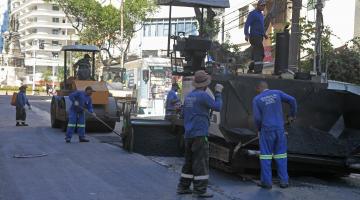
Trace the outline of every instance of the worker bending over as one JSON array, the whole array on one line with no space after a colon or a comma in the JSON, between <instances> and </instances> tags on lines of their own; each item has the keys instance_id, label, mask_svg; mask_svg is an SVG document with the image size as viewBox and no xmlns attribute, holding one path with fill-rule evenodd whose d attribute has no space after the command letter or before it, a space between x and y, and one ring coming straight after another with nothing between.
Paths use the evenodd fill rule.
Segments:
<instances>
[{"instance_id":1,"label":"worker bending over","mask_svg":"<svg viewBox=\"0 0 360 200\"><path fill-rule=\"evenodd\" d=\"M178 104L180 103L180 99L178 97L176 93L178 91L179 87L180 86L176 83L174 83L173 82L172 87L167 96L166 103L166 109L165 118L167 119L171 119L172 116L176 115L176 112L179 107Z\"/></svg>"},{"instance_id":2,"label":"worker bending over","mask_svg":"<svg viewBox=\"0 0 360 200\"><path fill-rule=\"evenodd\" d=\"M196 72L193 82L194 90L186 96L183 107L184 122L185 128L185 162L183 166L180 180L177 191L178 194L189 194L193 193L193 197L206 198L212 197L213 195L207 192L208 181L209 177L209 146L208 139L209 117L210 110L220 111L222 106L222 99L221 94L223 86L218 83L215 87L215 100L207 94L206 90L211 81L211 78L205 71L201 70ZM193 191L190 190L191 183L193 183Z\"/></svg>"},{"instance_id":3,"label":"worker bending over","mask_svg":"<svg viewBox=\"0 0 360 200\"><path fill-rule=\"evenodd\" d=\"M297 111L297 104L295 98L279 90L269 90L267 83L262 81L256 86L256 90L259 94L253 99L253 113L256 126L260 134L259 144L260 146L261 181L259 186L268 189L272 189L272 170L271 166L273 157L276 163L278 175L280 179L280 188L286 188L289 186L289 179L287 169L287 140L284 129L284 123L282 107L282 101L290 105L290 113L288 118L289 122L293 122Z\"/></svg>"},{"instance_id":4,"label":"worker bending over","mask_svg":"<svg viewBox=\"0 0 360 200\"><path fill-rule=\"evenodd\" d=\"M79 142L89 142L89 140L85 138L85 116L84 109L87 109L89 113L92 113L92 115L96 116L93 110L92 102L91 97L92 93L94 90L89 86L87 87L86 87L85 91L77 91L69 95L69 99L71 100L72 104L69 114L69 119L65 141L68 143L70 143L73 134L76 127L77 127L77 132L79 136Z\"/></svg>"}]
</instances>

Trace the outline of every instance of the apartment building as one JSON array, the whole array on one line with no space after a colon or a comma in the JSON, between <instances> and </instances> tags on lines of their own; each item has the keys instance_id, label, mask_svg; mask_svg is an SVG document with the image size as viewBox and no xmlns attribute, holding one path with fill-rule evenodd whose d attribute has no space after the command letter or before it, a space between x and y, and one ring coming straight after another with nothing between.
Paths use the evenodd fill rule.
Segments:
<instances>
[{"instance_id":1,"label":"apartment building","mask_svg":"<svg viewBox=\"0 0 360 200\"><path fill-rule=\"evenodd\" d=\"M166 56L167 50L168 39L169 25L168 26L169 18L169 6L160 6L157 12L153 16L149 16L144 24L138 25L136 34L132 41L130 45L129 52L129 56L143 57L144 58L152 56L153 57L162 57ZM173 7L172 10L171 35L176 35L181 32L184 32L186 36L191 35L198 35L198 23L195 17L195 13L193 8L179 7Z\"/></svg>"},{"instance_id":2,"label":"apartment building","mask_svg":"<svg viewBox=\"0 0 360 200\"><path fill-rule=\"evenodd\" d=\"M39 0L11 0L11 12L10 17L14 18L18 24L17 30L20 34L21 51L25 53L25 65L29 74L32 73L32 68L35 63L36 67L36 72L43 72L54 66L63 66L63 61L61 53L60 55L60 50L63 45L75 44L79 39L74 28L72 27L63 11L56 5Z\"/></svg>"},{"instance_id":3,"label":"apartment building","mask_svg":"<svg viewBox=\"0 0 360 200\"><path fill-rule=\"evenodd\" d=\"M0 2L0 54L2 53L3 49L4 42L3 33L7 31L8 30L9 18L9 7L8 5L10 1L6 0Z\"/></svg>"}]
</instances>

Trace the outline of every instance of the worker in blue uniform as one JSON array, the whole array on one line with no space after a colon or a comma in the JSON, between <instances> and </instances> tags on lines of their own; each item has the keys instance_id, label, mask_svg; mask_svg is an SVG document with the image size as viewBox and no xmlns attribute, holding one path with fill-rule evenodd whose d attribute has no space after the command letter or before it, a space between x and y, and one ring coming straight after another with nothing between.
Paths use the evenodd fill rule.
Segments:
<instances>
[{"instance_id":1,"label":"worker in blue uniform","mask_svg":"<svg viewBox=\"0 0 360 200\"><path fill-rule=\"evenodd\" d=\"M297 110L297 104L295 98L279 90L269 90L266 82L262 81L256 86L256 90L259 94L253 99L253 112L255 124L259 132L260 157L261 173L261 182L258 186L268 189L272 189L272 170L271 166L273 158L276 162L278 175L280 179L280 188L286 188L289 186L289 179L287 169L287 140L284 128L284 121L282 107L282 101L290 105L290 112L288 116L288 121L293 122L295 118Z\"/></svg>"},{"instance_id":2,"label":"worker in blue uniform","mask_svg":"<svg viewBox=\"0 0 360 200\"><path fill-rule=\"evenodd\" d=\"M210 117L210 110L220 111L222 106L222 99L221 94L223 86L218 83L215 87L215 100L209 96L206 90L211 81L211 78L204 70L196 71L193 82L194 90L187 95L184 101L183 109L185 133L184 135L185 139L185 162L183 166L180 180L177 191L178 194L193 194L194 197L201 198L211 198L213 195L207 192L208 181L209 177L209 153L208 132ZM189 189L192 182L193 184L193 191Z\"/></svg>"},{"instance_id":3,"label":"worker in blue uniform","mask_svg":"<svg viewBox=\"0 0 360 200\"><path fill-rule=\"evenodd\" d=\"M180 86L176 83L174 83L173 82L172 87L167 96L166 101L166 109L165 118L170 118L175 115L176 115L177 110L179 106L177 105L180 104L180 100L177 95L176 92L178 91L179 87Z\"/></svg>"},{"instance_id":4,"label":"worker in blue uniform","mask_svg":"<svg viewBox=\"0 0 360 200\"><path fill-rule=\"evenodd\" d=\"M89 113L90 113L94 116L96 116L93 110L92 102L91 97L93 91L92 87L88 86L89 87L86 87L85 91L76 91L69 95L69 99L71 100L72 104L72 105L69 112L69 122L68 122L66 138L65 139L66 143L70 143L71 141L72 136L76 127L77 127L77 132L79 136L79 142L89 142L89 140L85 138L85 116L84 109L87 109Z\"/></svg>"},{"instance_id":5,"label":"worker in blue uniform","mask_svg":"<svg viewBox=\"0 0 360 200\"><path fill-rule=\"evenodd\" d=\"M26 114L25 105L27 105L29 109L30 110L31 110L31 106L26 96L26 90L27 86L25 85L24 85L19 88L19 93L17 94L16 101L16 126L28 126L28 124L26 124Z\"/></svg>"},{"instance_id":6,"label":"worker in blue uniform","mask_svg":"<svg viewBox=\"0 0 360 200\"><path fill-rule=\"evenodd\" d=\"M267 39L266 31L264 25L264 17L262 13L262 11L264 11L266 4L266 0L259 0L256 9L250 12L245 23L244 32L245 36L245 40L250 42L252 51L251 53L251 57L252 61L249 67L249 73L255 73L260 74L262 73L263 65L263 60L265 56L263 42L263 38Z\"/></svg>"}]
</instances>

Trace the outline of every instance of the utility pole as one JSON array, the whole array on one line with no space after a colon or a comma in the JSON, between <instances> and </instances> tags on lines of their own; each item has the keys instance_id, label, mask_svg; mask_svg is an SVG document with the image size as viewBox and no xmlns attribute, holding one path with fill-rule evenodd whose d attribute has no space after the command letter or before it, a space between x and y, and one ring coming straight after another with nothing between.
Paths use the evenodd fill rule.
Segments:
<instances>
[{"instance_id":1,"label":"utility pole","mask_svg":"<svg viewBox=\"0 0 360 200\"><path fill-rule=\"evenodd\" d=\"M37 43L41 41L37 40L34 40L33 43L33 57L34 55L33 62L33 73L32 88L32 95L36 94L35 93L35 83L36 67L36 46L38 46L38 44Z\"/></svg>"},{"instance_id":2,"label":"utility pole","mask_svg":"<svg viewBox=\"0 0 360 200\"><path fill-rule=\"evenodd\" d=\"M289 55L289 69L297 69L299 64L300 56L300 47L301 33L299 21L300 21L300 13L302 6L302 0L292 0L292 17L290 42Z\"/></svg>"},{"instance_id":3,"label":"utility pole","mask_svg":"<svg viewBox=\"0 0 360 200\"><path fill-rule=\"evenodd\" d=\"M121 68L124 68L124 58L125 52L124 35L124 14L125 0L121 0L121 4L120 11L121 12L120 17L121 22L120 27L121 25L120 29L121 33L120 31L120 37L122 45L121 56L121 62L120 64Z\"/></svg>"},{"instance_id":4,"label":"utility pole","mask_svg":"<svg viewBox=\"0 0 360 200\"><path fill-rule=\"evenodd\" d=\"M321 46L321 36L323 29L323 17L322 12L324 7L323 0L317 0L317 2L315 6L316 10L316 25L315 42L313 70L313 74L314 73L317 75L321 75L322 72L321 67L321 55L322 51Z\"/></svg>"}]
</instances>

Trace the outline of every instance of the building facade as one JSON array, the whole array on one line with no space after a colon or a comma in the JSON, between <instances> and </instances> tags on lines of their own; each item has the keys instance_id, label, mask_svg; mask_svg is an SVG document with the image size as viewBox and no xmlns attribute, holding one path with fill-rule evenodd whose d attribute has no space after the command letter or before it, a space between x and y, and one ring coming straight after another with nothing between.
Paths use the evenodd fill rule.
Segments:
<instances>
[{"instance_id":1,"label":"building facade","mask_svg":"<svg viewBox=\"0 0 360 200\"><path fill-rule=\"evenodd\" d=\"M3 35L7 30L8 32L9 20L9 6L10 2L9 0L5 0L1 2L0 7L0 55L3 51L4 46L4 39Z\"/></svg>"},{"instance_id":2,"label":"building facade","mask_svg":"<svg viewBox=\"0 0 360 200\"><path fill-rule=\"evenodd\" d=\"M165 57L167 54L168 37L169 27L169 6L160 6L158 12L148 18L144 24L138 26L136 34L132 41L130 45L129 52L128 56L133 56L141 58L151 57ZM198 23L195 17L195 13L193 8L177 7L173 7L172 10L171 35L177 35L181 32L184 32L186 36L191 35L198 35ZM172 50L172 40L170 46Z\"/></svg>"},{"instance_id":3,"label":"building facade","mask_svg":"<svg viewBox=\"0 0 360 200\"><path fill-rule=\"evenodd\" d=\"M34 64L36 67L36 72L43 72L50 69L55 66L63 66L63 60L60 51L61 47L65 45L75 44L79 39L74 29L64 13L59 6L39 0L11 0L11 11L10 18L14 19L15 28L20 35L21 52L25 53L25 65L27 69L27 73L31 74L33 69L32 70Z\"/></svg>"}]
</instances>

